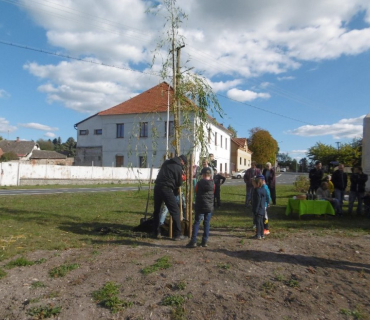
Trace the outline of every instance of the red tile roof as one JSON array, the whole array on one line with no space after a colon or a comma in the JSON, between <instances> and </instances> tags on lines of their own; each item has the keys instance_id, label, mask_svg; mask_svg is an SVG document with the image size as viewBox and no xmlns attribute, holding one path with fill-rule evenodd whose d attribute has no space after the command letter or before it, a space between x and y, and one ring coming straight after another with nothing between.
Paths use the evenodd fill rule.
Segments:
<instances>
[{"instance_id":1,"label":"red tile roof","mask_svg":"<svg viewBox=\"0 0 370 320\"><path fill-rule=\"evenodd\" d=\"M247 138L231 138L232 140L233 141L240 146L243 147L246 145L247 145Z\"/></svg>"},{"instance_id":2,"label":"red tile roof","mask_svg":"<svg viewBox=\"0 0 370 320\"><path fill-rule=\"evenodd\" d=\"M106 110L99 112L98 115L112 115L133 114L142 113L163 112L167 112L168 98L168 90L170 89L170 102L172 98L173 89L166 82L162 82L162 83L132 98L126 101Z\"/></svg>"}]
</instances>

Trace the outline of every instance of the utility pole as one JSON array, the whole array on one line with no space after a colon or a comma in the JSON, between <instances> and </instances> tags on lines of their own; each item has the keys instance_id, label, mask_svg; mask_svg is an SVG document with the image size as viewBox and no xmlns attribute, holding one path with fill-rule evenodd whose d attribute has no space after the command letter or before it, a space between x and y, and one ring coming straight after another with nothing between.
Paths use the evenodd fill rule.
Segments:
<instances>
[{"instance_id":1,"label":"utility pole","mask_svg":"<svg viewBox=\"0 0 370 320\"><path fill-rule=\"evenodd\" d=\"M175 97L174 98L174 119L175 135L176 151L178 157L180 154L180 118L181 104L179 94L177 89L180 83L181 75L181 69L180 65L181 59L181 49L185 47L185 45L183 45L176 48L176 69L174 73L175 77L174 75L176 85L176 89L174 93Z\"/></svg>"},{"instance_id":2,"label":"utility pole","mask_svg":"<svg viewBox=\"0 0 370 320\"><path fill-rule=\"evenodd\" d=\"M339 152L340 145L341 143L340 142L336 142L338 151Z\"/></svg>"}]
</instances>

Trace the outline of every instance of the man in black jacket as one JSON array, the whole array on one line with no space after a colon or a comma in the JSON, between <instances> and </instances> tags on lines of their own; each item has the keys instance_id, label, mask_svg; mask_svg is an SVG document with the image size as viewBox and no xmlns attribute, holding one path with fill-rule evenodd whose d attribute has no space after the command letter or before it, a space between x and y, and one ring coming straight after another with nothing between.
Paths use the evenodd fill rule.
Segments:
<instances>
[{"instance_id":1,"label":"man in black jacket","mask_svg":"<svg viewBox=\"0 0 370 320\"><path fill-rule=\"evenodd\" d=\"M365 186L368 179L368 175L362 172L362 168L360 167L355 167L353 173L350 178L351 183L350 190L349 200L348 211L349 214L352 214L353 206L356 199L356 197L358 201L357 212L356 210L357 215L361 214L362 213L362 209L363 199L365 192Z\"/></svg>"},{"instance_id":2,"label":"man in black jacket","mask_svg":"<svg viewBox=\"0 0 370 320\"><path fill-rule=\"evenodd\" d=\"M339 202L339 207L338 214L341 215L342 213L342 209L344 197L344 193L347 186L347 175L344 171L344 164L340 163L338 166L338 169L334 172L332 176L332 180L331 180L334 186L334 196Z\"/></svg>"},{"instance_id":3,"label":"man in black jacket","mask_svg":"<svg viewBox=\"0 0 370 320\"><path fill-rule=\"evenodd\" d=\"M314 168L309 171L310 187L310 191L313 193L320 187L324 173L323 169L322 168L322 164L320 161L316 161L315 166Z\"/></svg>"},{"instance_id":4,"label":"man in black jacket","mask_svg":"<svg viewBox=\"0 0 370 320\"><path fill-rule=\"evenodd\" d=\"M186 156L180 155L179 157L175 157L171 159L166 160L162 165L155 182L154 193L154 211L153 215L154 219L154 234L157 238L161 238L160 229L160 221L159 216L162 203L164 202L168 209L173 219L173 240L177 241L186 239L181 234L181 225L179 208L176 199L176 194L178 193L178 189L182 186L182 179L183 167L187 162Z\"/></svg>"}]
</instances>

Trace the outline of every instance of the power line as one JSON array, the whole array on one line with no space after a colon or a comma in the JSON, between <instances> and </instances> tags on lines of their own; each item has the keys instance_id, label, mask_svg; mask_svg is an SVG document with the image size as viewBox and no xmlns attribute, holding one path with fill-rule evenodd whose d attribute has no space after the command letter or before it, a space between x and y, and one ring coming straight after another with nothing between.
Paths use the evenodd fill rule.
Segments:
<instances>
[{"instance_id":1,"label":"power line","mask_svg":"<svg viewBox=\"0 0 370 320\"><path fill-rule=\"evenodd\" d=\"M0 1L21 7L30 8L35 7L39 10L47 12L47 13L70 21L81 22L80 18L84 18L84 22L95 26L97 29L102 31L120 35L140 41L144 39L148 40L151 36L147 33L143 31L124 24L115 22L111 20L84 13L66 6L50 1L46 0L43 3L36 0L29 0L27 4L9 0L0 0ZM192 59L198 61L203 65L207 65L212 68L220 69L220 65L230 69L234 69L235 67L223 61L217 60L211 55L205 52L202 52L188 45L189 50L194 52L197 57L192 56ZM273 88L269 87L264 89L268 92L271 92L302 105L317 109L322 109L322 108L310 105L310 101L297 95L281 88L274 84L273 83ZM128 29L124 32L117 30L108 30L106 26L116 29L122 27ZM129 31L139 34L145 38L143 38L127 34L128 30ZM253 82L258 85L260 85L256 79L250 78L248 80ZM62 13L75 16L75 18L69 17ZM29 5L30 1L38 5ZM58 14L54 11L60 11L62 14ZM334 111L333 108L326 107L327 110L330 109ZM66 10L55 7L56 6L67 9ZM50 10L41 7L41 6L52 9ZM205 57L202 59L199 55ZM97 22L95 24L93 20Z\"/></svg>"},{"instance_id":2,"label":"power line","mask_svg":"<svg viewBox=\"0 0 370 320\"><path fill-rule=\"evenodd\" d=\"M297 119L281 114L271 111L267 110L263 108L252 105L238 100L233 99L229 97L220 94L216 94L219 96L230 100L236 102L250 107L261 111L275 115L281 117L291 120L306 124L310 125L314 125L311 123L310 123Z\"/></svg>"},{"instance_id":3,"label":"power line","mask_svg":"<svg viewBox=\"0 0 370 320\"><path fill-rule=\"evenodd\" d=\"M51 55L63 58L66 58L74 60L80 61L97 65L102 66L114 68L124 70L140 73L154 76L161 77L159 73L136 70L126 67L121 67L100 62L97 62L92 60L88 60L67 55L59 53L47 51L42 49L33 48L28 46L17 44L11 43L4 41L0 40L1 45L2 44L7 45L19 48L33 51Z\"/></svg>"},{"instance_id":4,"label":"power line","mask_svg":"<svg viewBox=\"0 0 370 320\"><path fill-rule=\"evenodd\" d=\"M123 70L130 71L152 76L161 77L160 73L151 72L147 72L133 69L125 67L121 67L98 62L92 60L88 60L58 53L47 51L42 49L38 49L22 45L10 43L5 41L0 40L0 44L8 45L14 47L37 52L51 55L63 58L65 58L93 64L101 66L119 69ZM234 99L221 94L216 94L219 96L227 99L250 107L264 112L291 120L302 123L306 124L313 125L313 124L297 119L281 114L271 111Z\"/></svg>"}]
</instances>

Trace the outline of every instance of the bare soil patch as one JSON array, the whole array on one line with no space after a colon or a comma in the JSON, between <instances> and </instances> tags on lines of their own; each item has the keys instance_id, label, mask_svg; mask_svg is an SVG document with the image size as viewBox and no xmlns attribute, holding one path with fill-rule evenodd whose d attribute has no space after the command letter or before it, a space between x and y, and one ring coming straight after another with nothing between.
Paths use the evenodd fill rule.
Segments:
<instances>
[{"instance_id":1,"label":"bare soil patch","mask_svg":"<svg viewBox=\"0 0 370 320\"><path fill-rule=\"evenodd\" d=\"M39 251L27 254L26 258L32 261L46 259L43 263L25 267L18 267L7 270L3 268L8 261L3 261L0 267L8 273L0 282L0 319L36 319L37 315L30 315L30 310L38 306L61 307L57 319L229 319L369 319L370 301L370 235L318 235L309 231L267 236L265 240L250 239L254 232L240 229L212 229L208 248L185 249L186 242L176 242L169 240L138 239L133 245L114 244L97 248L71 249L63 251ZM133 304L114 314L93 300L92 294L103 287L108 281L119 285L119 298ZM79 264L79 268L69 271L65 277L52 278L48 272L57 266ZM152 266L162 257L168 257L170 267L146 274L142 273L145 267Z\"/></svg>"}]
</instances>

